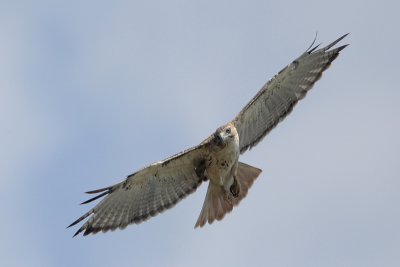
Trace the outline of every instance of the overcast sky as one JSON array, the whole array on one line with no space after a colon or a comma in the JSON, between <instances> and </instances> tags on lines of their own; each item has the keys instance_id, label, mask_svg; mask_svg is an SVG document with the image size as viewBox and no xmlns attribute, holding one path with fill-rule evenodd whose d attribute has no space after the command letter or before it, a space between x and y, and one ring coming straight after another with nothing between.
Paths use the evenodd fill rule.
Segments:
<instances>
[{"instance_id":1,"label":"overcast sky","mask_svg":"<svg viewBox=\"0 0 400 267\"><path fill-rule=\"evenodd\" d=\"M399 4L395 1L149 1L6 1L0 3L0 165L1 206L0 244L1 266L308 266L400 266L400 182L399 27ZM200 229L193 229L204 199L205 185L172 209L140 225L132 225L122 231L85 237L71 238L77 228L64 228L94 205L78 206L86 198L85 191L112 185L138 169L199 143L219 126L231 120L256 93L266 81L303 52L311 43L318 30L318 42L325 44L348 32L352 33L341 43L350 43L304 100L299 103L290 116L256 147L241 157L242 161L260 168L264 171L239 207L221 221Z\"/></svg>"}]
</instances>

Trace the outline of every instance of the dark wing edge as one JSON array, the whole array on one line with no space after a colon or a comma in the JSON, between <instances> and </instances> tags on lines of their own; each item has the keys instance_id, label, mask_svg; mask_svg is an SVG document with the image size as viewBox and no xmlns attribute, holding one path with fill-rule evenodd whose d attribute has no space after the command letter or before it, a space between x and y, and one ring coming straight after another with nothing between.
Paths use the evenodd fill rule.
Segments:
<instances>
[{"instance_id":1,"label":"dark wing edge","mask_svg":"<svg viewBox=\"0 0 400 267\"><path fill-rule=\"evenodd\" d=\"M250 102L243 108L233 121L239 133L240 153L242 154L256 145L280 122L292 111L297 102L305 97L307 93L321 77L323 72L330 67L331 63L337 58L339 54L348 44L343 45L333 49L330 49L347 36L349 32L331 43L324 47L316 50L320 45L313 46L315 40L305 52L266 83ZM305 64L309 69L302 70L302 64ZM277 111L270 108L269 106L278 106ZM267 120L260 122L258 116ZM248 121L251 117L254 121ZM260 123L263 125L254 125ZM315 65L311 67L311 63ZM287 91L282 90L287 89Z\"/></svg>"},{"instance_id":2,"label":"dark wing edge","mask_svg":"<svg viewBox=\"0 0 400 267\"><path fill-rule=\"evenodd\" d=\"M88 194L91 194L102 193L92 198L81 203L80 205L87 204L104 196L108 195L114 191L119 185L120 187L120 183L113 186L95 190L84 192ZM76 220L68 226L66 227L69 228L79 223L85 219L89 216L94 213L94 208L89 211ZM74 237L76 236L84 230L87 228L82 227L72 236ZM90 232L86 233L85 231L84 235L90 234L88 233Z\"/></svg>"},{"instance_id":3,"label":"dark wing edge","mask_svg":"<svg viewBox=\"0 0 400 267\"><path fill-rule=\"evenodd\" d=\"M199 154L203 154L209 142L204 142L198 146L193 147L168 158L164 160L153 164L143 169L128 176L124 181L112 186L86 192L89 194L98 194L98 195L80 204L86 204L98 199L104 197L95 207L91 209L68 226L67 228L71 227L90 217L76 232L73 236L74 237L83 232L84 236L101 232L113 231L118 228L123 229L130 224L138 224L174 206L188 195L195 191L205 179L205 156L200 155L196 155L196 151L201 150ZM175 166L181 169L180 177L170 177L168 172L172 170ZM188 155L189 164L176 163L178 159ZM155 177L147 173L155 171ZM163 178L163 170L168 173ZM133 205L138 205L137 209L132 208ZM154 187L158 188L156 191Z\"/></svg>"}]
</instances>

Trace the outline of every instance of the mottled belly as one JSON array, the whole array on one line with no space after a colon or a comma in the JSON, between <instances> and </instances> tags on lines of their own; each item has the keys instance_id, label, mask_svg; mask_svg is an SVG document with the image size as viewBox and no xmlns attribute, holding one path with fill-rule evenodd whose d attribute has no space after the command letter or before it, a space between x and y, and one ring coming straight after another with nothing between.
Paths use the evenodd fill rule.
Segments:
<instances>
[{"instance_id":1,"label":"mottled belly","mask_svg":"<svg viewBox=\"0 0 400 267\"><path fill-rule=\"evenodd\" d=\"M233 176L236 172L237 162L238 159L234 157L234 155L223 156L221 155L218 155L210 157L208 166L206 170L208 179L213 183L220 186L224 187L226 189L230 187L233 182Z\"/></svg>"}]
</instances>

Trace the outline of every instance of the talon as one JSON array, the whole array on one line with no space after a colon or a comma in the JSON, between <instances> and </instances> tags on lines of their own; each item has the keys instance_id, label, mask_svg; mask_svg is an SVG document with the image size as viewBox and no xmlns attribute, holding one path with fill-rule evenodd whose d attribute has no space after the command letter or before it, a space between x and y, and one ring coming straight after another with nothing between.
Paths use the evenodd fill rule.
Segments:
<instances>
[{"instance_id":1,"label":"talon","mask_svg":"<svg viewBox=\"0 0 400 267\"><path fill-rule=\"evenodd\" d=\"M236 178L235 176L234 181L230 188L230 192L231 192L233 197L236 198L239 196L240 190L240 186L236 179Z\"/></svg>"}]
</instances>

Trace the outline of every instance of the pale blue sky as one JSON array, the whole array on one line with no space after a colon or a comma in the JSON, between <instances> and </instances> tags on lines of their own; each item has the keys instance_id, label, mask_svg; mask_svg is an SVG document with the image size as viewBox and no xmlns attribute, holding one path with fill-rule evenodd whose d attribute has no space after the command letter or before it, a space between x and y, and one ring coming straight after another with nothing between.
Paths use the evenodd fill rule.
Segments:
<instances>
[{"instance_id":1,"label":"pale blue sky","mask_svg":"<svg viewBox=\"0 0 400 267\"><path fill-rule=\"evenodd\" d=\"M0 231L1 264L5 266L312 266L400 266L400 172L399 151L400 147L399 62L399 5L394 1L145 1L43 1L3 1L0 6L0 119L3 126L0 132L0 185L2 189ZM205 186L172 209L141 225L133 225L122 231L86 237L70 238L77 228L65 230L66 226L91 207L77 205L88 197L82 192L114 184L138 169L199 143L219 126L233 118L266 81L308 47L318 30L318 42L327 44L346 32L352 33L342 42L350 44L293 113L260 144L242 157L242 161L264 170L242 204L222 221L201 229L193 229L205 195Z\"/></svg>"}]
</instances>

